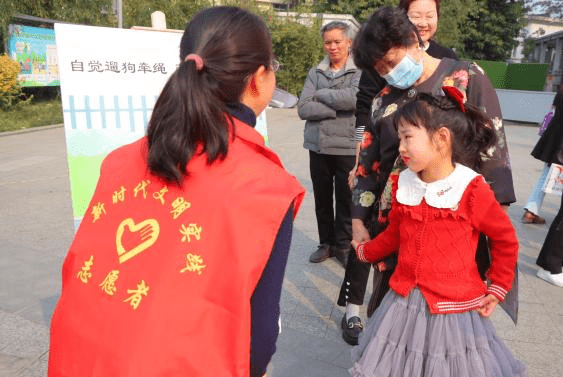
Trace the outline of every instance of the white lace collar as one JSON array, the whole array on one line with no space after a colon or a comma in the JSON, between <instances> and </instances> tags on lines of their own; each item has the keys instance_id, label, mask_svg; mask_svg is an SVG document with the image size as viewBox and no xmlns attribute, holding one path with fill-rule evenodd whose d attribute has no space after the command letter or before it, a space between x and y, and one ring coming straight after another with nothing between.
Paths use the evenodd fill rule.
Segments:
<instances>
[{"instance_id":1,"label":"white lace collar","mask_svg":"<svg viewBox=\"0 0 563 377\"><path fill-rule=\"evenodd\" d=\"M414 206L419 205L424 197L427 204L436 208L449 208L453 209L457 207L467 186L479 174L464 165L456 164L454 171L444 179L430 183L425 183L411 170L407 169L400 173L396 197L398 202L405 205Z\"/></svg>"}]
</instances>

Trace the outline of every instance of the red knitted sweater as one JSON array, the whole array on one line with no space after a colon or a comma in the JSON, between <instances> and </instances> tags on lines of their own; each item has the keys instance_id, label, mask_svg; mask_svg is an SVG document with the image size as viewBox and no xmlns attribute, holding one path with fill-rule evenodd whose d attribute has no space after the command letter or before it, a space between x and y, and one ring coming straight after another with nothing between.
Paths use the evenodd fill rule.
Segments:
<instances>
[{"instance_id":1,"label":"red knitted sweater","mask_svg":"<svg viewBox=\"0 0 563 377\"><path fill-rule=\"evenodd\" d=\"M360 244L357 250L358 258L365 262L377 262L398 250L398 263L390 282L390 288L405 298L414 287L419 287L427 302L431 313L440 314L461 312L477 309L485 294L492 294L502 301L512 284L518 253L518 241L510 219L496 200L493 192L483 178L467 168L462 167L465 183L453 182L453 187L442 184L441 189L421 194L418 204L412 205L412 190L403 190L403 196L410 205L401 203L395 190L388 228L373 240ZM488 287L480 277L475 260L475 256L479 235L482 231L489 239L492 260L488 276L492 284ZM460 198L452 208L437 208L428 204L428 200L435 202L440 200L439 196L448 195L458 189ZM414 191L425 190L426 185L420 181ZM404 175L415 174L407 170L400 174L399 188ZM476 174L468 177L467 171ZM435 201L429 195L434 194Z\"/></svg>"}]
</instances>

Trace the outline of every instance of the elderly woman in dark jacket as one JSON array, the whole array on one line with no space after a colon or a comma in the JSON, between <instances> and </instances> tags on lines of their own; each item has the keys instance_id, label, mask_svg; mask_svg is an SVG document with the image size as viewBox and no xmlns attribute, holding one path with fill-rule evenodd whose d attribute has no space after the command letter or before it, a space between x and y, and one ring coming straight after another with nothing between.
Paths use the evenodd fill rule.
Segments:
<instances>
[{"instance_id":1,"label":"elderly woman in dark jacket","mask_svg":"<svg viewBox=\"0 0 563 377\"><path fill-rule=\"evenodd\" d=\"M445 58L438 59L431 56L424 50L415 25L410 22L407 14L403 11L389 7L383 7L374 13L355 39L353 51L356 64L362 69L374 68L389 83L374 99L371 111L371 120L365 128L360 146L356 183L353 193L352 223L354 240L364 242L378 235L388 224L388 214L392 204L390 177L397 176L401 169L397 162L399 141L392 122L392 114L401 106L415 98L415 94L423 92L434 95L441 95L441 86L456 86L465 90L467 102L479 107L492 119L498 138L498 143L491 158L484 160L479 173L483 175L490 184L499 203L506 206L515 201L510 163L499 102L496 93L484 71L477 64ZM379 266L373 276L378 276L376 300L371 301L368 311L376 309L388 289L388 282L394 269L395 261L390 260ZM349 316L348 305L342 323L344 340L352 344L357 342L359 333L364 330L358 317ZM351 301L346 296L353 297L354 275L348 267L345 275L345 289L341 288L338 304L344 305ZM485 238L478 253L479 258L478 265L485 270L487 253ZM354 261L352 256L347 267Z\"/></svg>"},{"instance_id":2,"label":"elderly woman in dark jacket","mask_svg":"<svg viewBox=\"0 0 563 377\"><path fill-rule=\"evenodd\" d=\"M556 216L551 225L537 260L536 263L540 268L537 274L538 277L556 286L563 287L563 196L562 203ZM532 156L548 164L556 164L563 165L563 83L562 83L554 100L555 112L554 116L549 125L540 138L532 152Z\"/></svg>"},{"instance_id":3,"label":"elderly woman in dark jacket","mask_svg":"<svg viewBox=\"0 0 563 377\"><path fill-rule=\"evenodd\" d=\"M358 335L363 327L359 314L363 301L370 272L370 265L357 260L353 252L347 265L338 300L338 305L346 307L346 317L342 327L344 340L352 345L357 343ZM454 51L437 43L433 38L437 30L440 13L440 0L400 0L398 8L403 9L418 31L423 44L423 48L428 55L438 59L445 58L458 59ZM356 112L356 139L359 145L363 137L364 131L370 122L373 101L375 96L388 84L371 66L371 69L363 69L359 84L359 91L357 95ZM390 273L375 270L373 277L373 291L368 308L368 315L371 315L384 295L388 284ZM356 167L349 174L349 186L354 187Z\"/></svg>"},{"instance_id":4,"label":"elderly woman in dark jacket","mask_svg":"<svg viewBox=\"0 0 563 377\"><path fill-rule=\"evenodd\" d=\"M354 138L356 94L361 73L356 67L350 55L351 42L348 24L335 21L324 26L321 31L327 56L318 65L309 71L298 104L298 113L301 119L306 120L304 134L304 148L309 149L310 161L310 171L315 200L315 208L320 244L317 250L312 253L309 260L314 263L321 262L334 255L345 267L350 249L350 242L352 238L350 210L351 206L351 193L347 183L348 174L355 164L355 142ZM336 202L333 207L333 194Z\"/></svg>"}]
</instances>

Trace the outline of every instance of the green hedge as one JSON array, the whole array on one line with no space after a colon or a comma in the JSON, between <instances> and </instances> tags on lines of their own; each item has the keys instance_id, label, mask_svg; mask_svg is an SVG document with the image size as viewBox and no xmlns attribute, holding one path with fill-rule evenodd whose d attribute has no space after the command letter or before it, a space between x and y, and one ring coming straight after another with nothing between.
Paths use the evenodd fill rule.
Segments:
<instances>
[{"instance_id":1,"label":"green hedge","mask_svg":"<svg viewBox=\"0 0 563 377\"><path fill-rule=\"evenodd\" d=\"M485 70L494 88L501 89L523 90L532 91L543 91L546 80L548 68L548 64L526 63L513 63L509 64L502 62L484 61L480 60L476 62Z\"/></svg>"},{"instance_id":2,"label":"green hedge","mask_svg":"<svg viewBox=\"0 0 563 377\"><path fill-rule=\"evenodd\" d=\"M526 63L521 64L509 64L506 79L506 89L522 90L539 91L543 91L545 84L548 71L548 64Z\"/></svg>"},{"instance_id":3,"label":"green hedge","mask_svg":"<svg viewBox=\"0 0 563 377\"><path fill-rule=\"evenodd\" d=\"M277 86L295 95L299 96L308 73L309 69L317 65L324 56L323 41L320 35L320 19L314 21L312 26L306 26L298 22L286 20L273 20L269 25L271 32L273 44L273 50L281 64L282 68L276 75L278 81Z\"/></svg>"},{"instance_id":4,"label":"green hedge","mask_svg":"<svg viewBox=\"0 0 563 377\"><path fill-rule=\"evenodd\" d=\"M507 72L508 68L508 64L503 62L486 61L482 60L477 60L476 63L483 68L490 80L494 88L505 88Z\"/></svg>"}]
</instances>

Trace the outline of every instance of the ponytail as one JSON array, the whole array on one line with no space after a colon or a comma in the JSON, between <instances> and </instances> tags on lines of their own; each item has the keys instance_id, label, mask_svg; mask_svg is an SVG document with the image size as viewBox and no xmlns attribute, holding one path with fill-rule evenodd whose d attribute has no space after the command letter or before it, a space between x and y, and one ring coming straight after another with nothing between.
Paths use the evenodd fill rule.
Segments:
<instances>
[{"instance_id":1,"label":"ponytail","mask_svg":"<svg viewBox=\"0 0 563 377\"><path fill-rule=\"evenodd\" d=\"M265 24L258 16L236 7L216 7L203 10L194 16L187 26L180 44L180 65L166 83L155 105L147 130L148 148L147 161L150 172L168 182L181 185L185 176L190 175L186 167L195 154L206 154L208 164L225 158L228 154L230 118L227 114L227 103L238 102L246 86L248 78L261 66L269 67L272 55L270 34Z\"/></svg>"},{"instance_id":2,"label":"ponytail","mask_svg":"<svg viewBox=\"0 0 563 377\"><path fill-rule=\"evenodd\" d=\"M155 105L149 124L147 132L149 149L148 158L148 165L151 172L169 182L181 184L183 177L187 175L187 164L197 151L199 144L207 155L209 164L218 158L223 159L228 151L228 131L225 116L225 105L219 101L207 101L214 96L203 82L203 78L196 72L195 63L187 61L181 64L179 68L172 75L166 84Z\"/></svg>"},{"instance_id":3,"label":"ponytail","mask_svg":"<svg viewBox=\"0 0 563 377\"><path fill-rule=\"evenodd\" d=\"M465 117L467 121L468 131L465 139L459 140L456 139L457 147L452 149L455 151L454 161L458 160L462 163L476 170L480 170L483 162L492 157L492 149L496 146L498 139L492 120L482 111L476 106L472 104L465 104Z\"/></svg>"}]
</instances>

